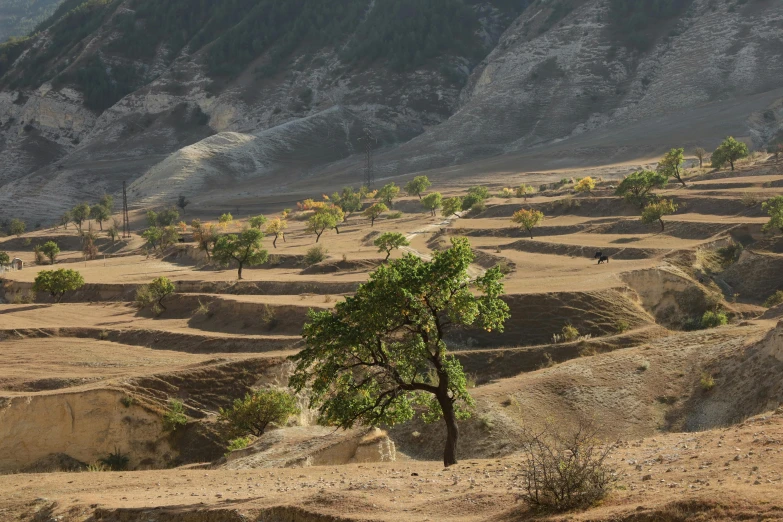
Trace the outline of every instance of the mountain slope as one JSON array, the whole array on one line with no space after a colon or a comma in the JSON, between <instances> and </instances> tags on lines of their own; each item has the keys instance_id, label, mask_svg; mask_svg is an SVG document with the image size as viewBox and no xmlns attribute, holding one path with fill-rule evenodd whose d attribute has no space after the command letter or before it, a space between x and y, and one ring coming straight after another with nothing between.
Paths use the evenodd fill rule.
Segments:
<instances>
[{"instance_id":1,"label":"mountain slope","mask_svg":"<svg viewBox=\"0 0 783 522\"><path fill-rule=\"evenodd\" d=\"M0 42L4 41L11 37L21 37L27 34L34 29L36 25L48 18L53 14L61 0L2 0L0 3Z\"/></svg>"},{"instance_id":2,"label":"mountain slope","mask_svg":"<svg viewBox=\"0 0 783 522\"><path fill-rule=\"evenodd\" d=\"M123 179L132 183L132 205L168 204L179 193L197 196L216 188L241 187L253 196L275 193L319 180L359 178L366 129L377 139L375 165L381 178L505 154L519 154L515 169L555 167L564 161L563 150L578 151L579 161L648 156L673 145L712 145L726 133L751 137L759 147L781 129L780 80L783 75L783 4L774 0L754 0L738 5L709 0L658 2L606 0L507 1L409 0L350 0L335 14L314 0L202 2L194 7L185 0L66 0L36 37L3 46L8 62L0 62L0 147L7 161L0 173L0 220L18 216L51 219L78 201L117 191Z\"/></svg>"}]
</instances>

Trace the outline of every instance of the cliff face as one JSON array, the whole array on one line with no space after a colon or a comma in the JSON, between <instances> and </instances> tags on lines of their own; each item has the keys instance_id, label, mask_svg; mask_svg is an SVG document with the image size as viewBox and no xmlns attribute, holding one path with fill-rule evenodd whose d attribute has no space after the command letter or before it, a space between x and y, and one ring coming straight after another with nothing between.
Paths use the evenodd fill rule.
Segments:
<instances>
[{"instance_id":1,"label":"cliff face","mask_svg":"<svg viewBox=\"0 0 783 522\"><path fill-rule=\"evenodd\" d=\"M361 138L368 129L377 140L376 164L380 178L507 153L525 153L572 141L583 156L642 155L677 145L711 145L725 133L750 137L758 147L775 136L781 125L779 82L783 75L783 4L775 0L754 0L738 5L712 0L692 0L681 12L650 25L650 45L638 50L620 41L609 0L534 1L512 21L500 1L469 3L477 21L472 30L487 57L475 64L475 54L449 49L415 67L392 67L387 59L350 63L343 52L348 43L295 50L273 74L259 74L270 58L263 52L232 77L215 76L208 61L212 43L193 51L186 45L174 55L165 41L153 53L133 60L112 51L121 37L119 18L137 10L141 0L112 1L95 28L60 56L50 50L62 38L55 23L22 50L4 75L0 101L0 145L5 161L0 174L0 220L18 216L46 222L81 200L96 200L103 192L116 192L124 179L130 183L133 205L169 204L179 194L194 196L236 185L238 195L255 196L274 193L361 168ZM127 94L104 109L80 79L81 64L99 59L115 95ZM29 67L42 57L51 59L51 75ZM369 1L362 19L369 19L383 0ZM23 86L32 73L41 75L41 85ZM136 79L122 84L121 72L135 71Z\"/></svg>"}]
</instances>

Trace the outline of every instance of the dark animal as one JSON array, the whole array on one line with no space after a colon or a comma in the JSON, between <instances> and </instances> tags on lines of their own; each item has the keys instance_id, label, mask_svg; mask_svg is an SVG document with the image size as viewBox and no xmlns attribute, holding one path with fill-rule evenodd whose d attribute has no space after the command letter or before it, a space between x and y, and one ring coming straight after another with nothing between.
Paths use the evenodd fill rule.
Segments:
<instances>
[{"instance_id":1,"label":"dark animal","mask_svg":"<svg viewBox=\"0 0 783 522\"><path fill-rule=\"evenodd\" d=\"M603 255L602 251L595 252L594 259L600 259Z\"/></svg>"},{"instance_id":2,"label":"dark animal","mask_svg":"<svg viewBox=\"0 0 783 522\"><path fill-rule=\"evenodd\" d=\"M604 262L608 263L609 261L609 257L607 256L601 255L598 262L599 265L603 263Z\"/></svg>"}]
</instances>

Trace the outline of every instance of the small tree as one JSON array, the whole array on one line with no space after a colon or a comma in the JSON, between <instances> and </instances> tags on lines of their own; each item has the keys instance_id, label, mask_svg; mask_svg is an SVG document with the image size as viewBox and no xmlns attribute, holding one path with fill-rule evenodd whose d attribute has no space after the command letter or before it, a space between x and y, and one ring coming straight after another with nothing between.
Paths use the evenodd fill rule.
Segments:
<instances>
[{"instance_id":1,"label":"small tree","mask_svg":"<svg viewBox=\"0 0 783 522\"><path fill-rule=\"evenodd\" d=\"M6 252L0 251L0 266L4 266L10 264L11 259L10 258L9 254Z\"/></svg>"},{"instance_id":2,"label":"small tree","mask_svg":"<svg viewBox=\"0 0 783 522\"><path fill-rule=\"evenodd\" d=\"M377 194L377 198L389 208L392 208L394 199L398 197L400 190L400 188L393 182L385 185L379 190Z\"/></svg>"},{"instance_id":3,"label":"small tree","mask_svg":"<svg viewBox=\"0 0 783 522\"><path fill-rule=\"evenodd\" d=\"M410 254L379 267L354 295L337 304L334 310L311 311L303 332L306 348L292 357L297 366L288 384L296 391L309 390L311 407L318 407L321 422L350 429L357 421L367 425L394 425L411 419L419 411L427 422L444 418L447 434L444 456L444 465L456 464L456 450L459 433L456 420L469 417L473 401L467 390L467 379L459 360L447 350L446 335L452 328L472 326L488 331L501 330L508 315L508 307L499 297L503 291L502 274L496 266L474 281L469 280L468 270L474 255L466 238L454 238L450 249L435 253L431 262Z\"/></svg>"},{"instance_id":4,"label":"small tree","mask_svg":"<svg viewBox=\"0 0 783 522\"><path fill-rule=\"evenodd\" d=\"M175 208L169 208L157 214L157 225L161 227L166 227L174 225L179 221L179 211Z\"/></svg>"},{"instance_id":5,"label":"small tree","mask_svg":"<svg viewBox=\"0 0 783 522\"><path fill-rule=\"evenodd\" d=\"M640 207L644 206L650 198L651 191L656 188L664 188L668 182L668 177L662 173L646 170L642 170L631 174L623 179L616 189L615 194L623 197L628 201Z\"/></svg>"},{"instance_id":6,"label":"small tree","mask_svg":"<svg viewBox=\"0 0 783 522\"><path fill-rule=\"evenodd\" d=\"M274 235L273 246L276 249L276 242L278 238L282 236L285 243L285 231L288 225L287 221L279 217L275 217L267 224L266 231L267 234Z\"/></svg>"},{"instance_id":7,"label":"small tree","mask_svg":"<svg viewBox=\"0 0 783 522\"><path fill-rule=\"evenodd\" d=\"M349 216L353 213L362 209L362 192L355 192L352 187L346 187L339 193L335 192L332 196L331 199L334 204L342 209L346 216Z\"/></svg>"},{"instance_id":8,"label":"small tree","mask_svg":"<svg viewBox=\"0 0 783 522\"><path fill-rule=\"evenodd\" d=\"M388 260L393 250L410 244L403 234L396 232L384 232L374 240L374 245L379 248L378 253L386 252L386 256L385 261Z\"/></svg>"},{"instance_id":9,"label":"small tree","mask_svg":"<svg viewBox=\"0 0 783 522\"><path fill-rule=\"evenodd\" d=\"M120 234L118 227L114 224L109 228L107 230L107 235L111 240L113 245L115 243Z\"/></svg>"},{"instance_id":10,"label":"small tree","mask_svg":"<svg viewBox=\"0 0 783 522\"><path fill-rule=\"evenodd\" d=\"M578 181L574 187L575 192L580 193L585 193L592 194L592 191L595 189L596 183L594 179L588 176L583 178Z\"/></svg>"},{"instance_id":11,"label":"small tree","mask_svg":"<svg viewBox=\"0 0 783 522\"><path fill-rule=\"evenodd\" d=\"M82 226L83 222L89 219L91 210L88 203L82 203L73 208L70 213L72 221L77 227L79 233L81 234L82 230Z\"/></svg>"},{"instance_id":12,"label":"small tree","mask_svg":"<svg viewBox=\"0 0 783 522\"><path fill-rule=\"evenodd\" d=\"M102 223L111 219L111 214L110 210L102 205L96 205L90 208L90 218L94 220L99 223L100 230L102 231Z\"/></svg>"},{"instance_id":13,"label":"small tree","mask_svg":"<svg viewBox=\"0 0 783 522\"><path fill-rule=\"evenodd\" d=\"M231 213L229 212L221 215L218 220L219 226L225 230L226 229L232 224L234 219Z\"/></svg>"},{"instance_id":14,"label":"small tree","mask_svg":"<svg viewBox=\"0 0 783 522\"><path fill-rule=\"evenodd\" d=\"M375 203L369 207L363 212L363 216L371 220L371 227L374 226L374 221L384 212L388 211L388 207L383 203Z\"/></svg>"},{"instance_id":15,"label":"small tree","mask_svg":"<svg viewBox=\"0 0 783 522\"><path fill-rule=\"evenodd\" d=\"M526 201L529 195L535 194L535 189L533 186L527 185L523 183L523 184L516 188L516 197L523 197Z\"/></svg>"},{"instance_id":16,"label":"small tree","mask_svg":"<svg viewBox=\"0 0 783 522\"><path fill-rule=\"evenodd\" d=\"M190 201L183 195L179 195L176 205L178 208L182 210L183 216L185 213L185 209L190 203Z\"/></svg>"},{"instance_id":17,"label":"small tree","mask_svg":"<svg viewBox=\"0 0 783 522\"><path fill-rule=\"evenodd\" d=\"M41 248L41 250L46 257L49 258L51 264L53 265L55 264L57 255L60 253L60 249L57 244L53 241L47 241Z\"/></svg>"},{"instance_id":18,"label":"small tree","mask_svg":"<svg viewBox=\"0 0 783 522\"><path fill-rule=\"evenodd\" d=\"M422 175L416 177L405 185L405 190L408 195L413 196L417 196L422 200L422 194L432 185L427 176Z\"/></svg>"},{"instance_id":19,"label":"small tree","mask_svg":"<svg viewBox=\"0 0 783 522\"><path fill-rule=\"evenodd\" d=\"M33 250L36 264L41 265L43 264L46 258L45 254L43 253L42 246L40 245L35 245Z\"/></svg>"},{"instance_id":20,"label":"small tree","mask_svg":"<svg viewBox=\"0 0 783 522\"><path fill-rule=\"evenodd\" d=\"M10 233L19 237L25 232L26 228L26 223L19 219L12 219L10 223Z\"/></svg>"},{"instance_id":21,"label":"small tree","mask_svg":"<svg viewBox=\"0 0 783 522\"><path fill-rule=\"evenodd\" d=\"M216 226L211 223L202 223L199 219L194 219L191 223L191 227L193 231L193 235L199 249L205 251L208 261L210 258L210 249L217 239L217 233Z\"/></svg>"},{"instance_id":22,"label":"small tree","mask_svg":"<svg viewBox=\"0 0 783 522\"><path fill-rule=\"evenodd\" d=\"M268 260L268 252L261 247L261 243L264 235L260 230L251 228L243 231L238 236L233 234L222 236L217 240L213 249L213 256L215 260L224 265L228 265L233 259L238 265L238 279L242 280L242 270L245 265L252 266L263 264Z\"/></svg>"},{"instance_id":23,"label":"small tree","mask_svg":"<svg viewBox=\"0 0 783 522\"><path fill-rule=\"evenodd\" d=\"M66 211L60 218L59 223L61 225L67 230L67 227L71 220L71 215L70 211Z\"/></svg>"},{"instance_id":24,"label":"small tree","mask_svg":"<svg viewBox=\"0 0 783 522\"><path fill-rule=\"evenodd\" d=\"M462 201L462 207L464 210L468 210L474 206L475 204L484 202L489 196L489 192L487 188L482 186L474 186L469 189L467 194Z\"/></svg>"},{"instance_id":25,"label":"small tree","mask_svg":"<svg viewBox=\"0 0 783 522\"><path fill-rule=\"evenodd\" d=\"M169 225L162 229L161 234L160 242L160 246L161 250L162 250L178 242L179 240L179 233L177 227L173 225Z\"/></svg>"},{"instance_id":26,"label":"small tree","mask_svg":"<svg viewBox=\"0 0 783 522\"><path fill-rule=\"evenodd\" d=\"M144 231L141 235L142 238L144 238L153 250L160 246L163 233L163 229L156 226L152 226Z\"/></svg>"},{"instance_id":27,"label":"small tree","mask_svg":"<svg viewBox=\"0 0 783 522\"><path fill-rule=\"evenodd\" d=\"M762 204L762 208L770 217L770 221L763 226L763 231L768 231L776 228L783 232L783 196L776 196Z\"/></svg>"},{"instance_id":28,"label":"small tree","mask_svg":"<svg viewBox=\"0 0 783 522\"><path fill-rule=\"evenodd\" d=\"M246 394L243 399L235 399L231 407L226 409L220 408L218 420L225 438L229 440L250 435L258 437L263 435L270 423L284 425L290 417L299 413L295 396L283 390L269 389L265 390L258 390Z\"/></svg>"},{"instance_id":29,"label":"small tree","mask_svg":"<svg viewBox=\"0 0 783 522\"><path fill-rule=\"evenodd\" d=\"M449 198L445 199L442 203L441 214L445 217L450 217L463 209L463 202L462 197L456 196Z\"/></svg>"},{"instance_id":30,"label":"small tree","mask_svg":"<svg viewBox=\"0 0 783 522\"><path fill-rule=\"evenodd\" d=\"M432 192L426 196L421 200L423 207L430 211L432 217L436 216L436 212L442 205L442 195L438 192Z\"/></svg>"},{"instance_id":31,"label":"small tree","mask_svg":"<svg viewBox=\"0 0 783 522\"><path fill-rule=\"evenodd\" d=\"M703 168L703 161L707 154L707 152L704 148L700 147L698 147L694 149L694 154L699 161L699 168Z\"/></svg>"},{"instance_id":32,"label":"small tree","mask_svg":"<svg viewBox=\"0 0 783 522\"><path fill-rule=\"evenodd\" d=\"M175 285L168 279L164 275L153 280L148 286L148 290L152 300L162 309L166 311L166 307L163 304L163 299L175 292Z\"/></svg>"},{"instance_id":33,"label":"small tree","mask_svg":"<svg viewBox=\"0 0 783 522\"><path fill-rule=\"evenodd\" d=\"M684 148L673 148L667 153L665 155L659 163L657 169L658 172L664 175L668 178L674 178L684 186L687 186L682 177L681 166L684 161Z\"/></svg>"},{"instance_id":34,"label":"small tree","mask_svg":"<svg viewBox=\"0 0 783 522\"><path fill-rule=\"evenodd\" d=\"M735 170L735 162L740 159L749 156L749 151L747 145L734 139L733 137L727 137L717 149L713 153L711 157L711 161L713 168L721 169L728 161L731 167L731 171Z\"/></svg>"},{"instance_id":35,"label":"small tree","mask_svg":"<svg viewBox=\"0 0 783 522\"><path fill-rule=\"evenodd\" d=\"M521 209L512 215L512 222L516 223L530 234L530 238L533 239L532 230L542 222L544 218L544 214L542 212L534 210Z\"/></svg>"},{"instance_id":36,"label":"small tree","mask_svg":"<svg viewBox=\"0 0 783 522\"><path fill-rule=\"evenodd\" d=\"M114 211L114 199L112 195L104 194L99 201L99 205L104 206L108 210L110 214Z\"/></svg>"},{"instance_id":37,"label":"small tree","mask_svg":"<svg viewBox=\"0 0 783 522\"><path fill-rule=\"evenodd\" d=\"M263 215L257 215L259 216L251 217L248 221L248 223L251 228L255 228L260 230L267 222L267 218Z\"/></svg>"},{"instance_id":38,"label":"small tree","mask_svg":"<svg viewBox=\"0 0 783 522\"><path fill-rule=\"evenodd\" d=\"M96 234L91 231L87 231L82 233L82 249L84 256L88 259L93 260L97 257L99 252L95 242L97 238Z\"/></svg>"},{"instance_id":39,"label":"small tree","mask_svg":"<svg viewBox=\"0 0 783 522\"><path fill-rule=\"evenodd\" d=\"M305 228L305 232L315 234L316 236L316 243L318 243L322 234L327 230L335 229L339 235L339 225L344 218L344 214L341 208L334 205L330 205L317 210L310 217Z\"/></svg>"},{"instance_id":40,"label":"small tree","mask_svg":"<svg viewBox=\"0 0 783 522\"><path fill-rule=\"evenodd\" d=\"M642 209L641 221L648 224L658 221L661 227L661 231L665 231L665 225L662 217L668 215L675 213L677 209L677 205L670 200L664 199L650 203Z\"/></svg>"},{"instance_id":41,"label":"small tree","mask_svg":"<svg viewBox=\"0 0 783 522\"><path fill-rule=\"evenodd\" d=\"M35 279L33 286L33 290L39 292L47 292L59 303L66 292L77 290L82 287L85 283L83 278L79 272L71 269L59 269L57 270L46 270L39 272Z\"/></svg>"}]
</instances>

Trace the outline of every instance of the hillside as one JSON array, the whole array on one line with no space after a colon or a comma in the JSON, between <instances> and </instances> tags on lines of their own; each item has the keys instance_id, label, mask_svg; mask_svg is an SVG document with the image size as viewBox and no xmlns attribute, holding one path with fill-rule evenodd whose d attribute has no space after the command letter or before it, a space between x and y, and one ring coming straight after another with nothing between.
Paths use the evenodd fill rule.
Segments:
<instances>
[{"instance_id":1,"label":"hillside","mask_svg":"<svg viewBox=\"0 0 783 522\"><path fill-rule=\"evenodd\" d=\"M0 43L12 37L23 37L33 30L38 24L51 16L57 8L62 0L2 0L0 3Z\"/></svg>"},{"instance_id":2,"label":"hillside","mask_svg":"<svg viewBox=\"0 0 783 522\"><path fill-rule=\"evenodd\" d=\"M179 194L227 203L237 196L260 198L310 187L330 187L335 178L360 181L366 130L374 136L376 177L391 177L428 169L469 168L520 171L647 158L673 145L713 147L726 134L741 136L761 148L781 129L783 5L773 0L758 0L737 4L712 0L672 1L654 9L645 2L570 0L524 2L435 0L352 0L336 11L307 0L283 2L204 2L195 9L186 1L160 3L147 0L66 0L34 37L2 46L7 60L0 65L0 146L6 161L0 176L0 220L18 216L49 222L79 200L118 191L123 180L130 182L132 207L166 204ZM478 163L500 157L500 164Z\"/></svg>"}]
</instances>

